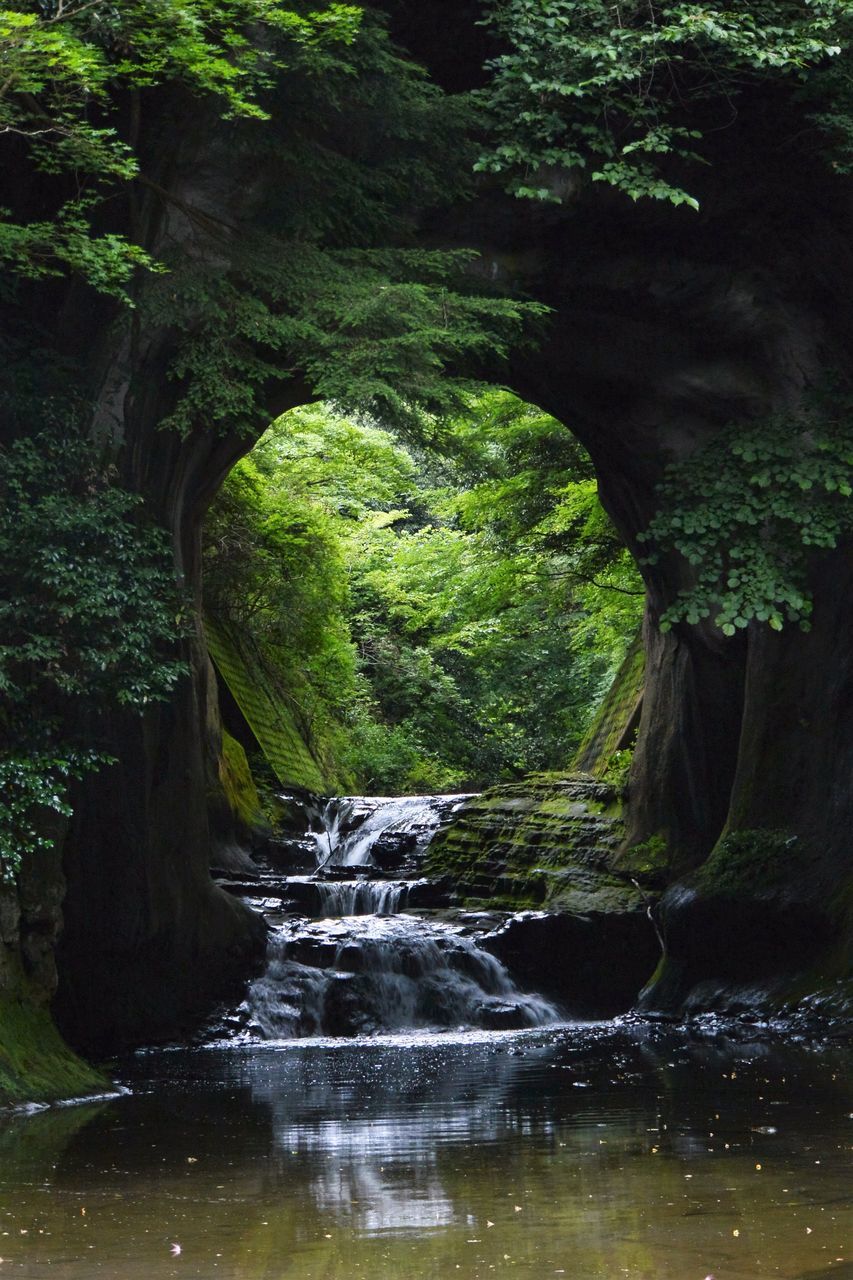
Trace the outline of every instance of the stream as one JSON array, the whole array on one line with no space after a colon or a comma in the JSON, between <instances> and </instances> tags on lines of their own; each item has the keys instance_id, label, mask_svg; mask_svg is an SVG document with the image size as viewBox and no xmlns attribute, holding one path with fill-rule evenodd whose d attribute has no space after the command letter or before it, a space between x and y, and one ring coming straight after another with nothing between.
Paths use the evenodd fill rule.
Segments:
<instances>
[{"instance_id":1,"label":"stream","mask_svg":"<svg viewBox=\"0 0 853 1280\"><path fill-rule=\"evenodd\" d=\"M728 1027L709 1018L683 1028L626 1019L574 1024L540 995L522 990L487 948L489 921L442 905L422 871L423 852L460 798L407 798L403 801L350 799L307 813L303 831L254 878L231 886L266 912L271 932L266 971L198 1046L146 1050L117 1065L123 1094L99 1102L0 1116L0 1274L31 1280L163 1280L174 1277L232 1280L447 1280L482 1280L498 1274L587 1280L712 1280L853 1278L853 1097L850 1047L795 1042L777 1027Z\"/></svg>"}]
</instances>

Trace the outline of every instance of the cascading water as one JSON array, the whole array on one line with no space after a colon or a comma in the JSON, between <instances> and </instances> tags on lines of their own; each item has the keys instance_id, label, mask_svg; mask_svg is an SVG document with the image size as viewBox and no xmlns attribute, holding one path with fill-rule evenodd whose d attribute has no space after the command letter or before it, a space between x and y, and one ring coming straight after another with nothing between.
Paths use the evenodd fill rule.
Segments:
<instances>
[{"instance_id":1,"label":"cascading water","mask_svg":"<svg viewBox=\"0 0 853 1280\"><path fill-rule=\"evenodd\" d=\"M347 1035L421 1027L456 1027L462 1025L500 1029L536 1026L558 1019L556 1007L539 997L520 994L503 965L463 932L459 925L400 915L393 917L285 923L271 940L267 972L251 986L248 1001L252 1028L268 1039L321 1034Z\"/></svg>"},{"instance_id":2,"label":"cascading water","mask_svg":"<svg viewBox=\"0 0 853 1280\"><path fill-rule=\"evenodd\" d=\"M317 861L313 874L277 878L278 900L287 906L272 919L266 972L252 984L237 1021L244 1033L274 1040L309 1035L350 1035L415 1028L476 1027L507 1030L558 1021L559 1011L543 998L519 992L503 965L477 942L471 924L406 913L429 900L431 887L421 876L422 858L433 836L465 796L412 796L398 798L342 797L304 809L310 825L302 844ZM267 875L263 887L274 888Z\"/></svg>"},{"instance_id":3,"label":"cascading water","mask_svg":"<svg viewBox=\"0 0 853 1280\"><path fill-rule=\"evenodd\" d=\"M354 881L340 881L316 882L321 915L327 918L360 915L394 915L403 907L409 891L409 884L404 881L383 881L358 880Z\"/></svg>"},{"instance_id":4,"label":"cascading water","mask_svg":"<svg viewBox=\"0 0 853 1280\"><path fill-rule=\"evenodd\" d=\"M319 829L312 826L309 835L316 843L318 867L369 866L374 864L377 848L389 844L392 852L421 856L439 827L466 797L462 795L432 796L393 797L333 797L319 812Z\"/></svg>"}]
</instances>

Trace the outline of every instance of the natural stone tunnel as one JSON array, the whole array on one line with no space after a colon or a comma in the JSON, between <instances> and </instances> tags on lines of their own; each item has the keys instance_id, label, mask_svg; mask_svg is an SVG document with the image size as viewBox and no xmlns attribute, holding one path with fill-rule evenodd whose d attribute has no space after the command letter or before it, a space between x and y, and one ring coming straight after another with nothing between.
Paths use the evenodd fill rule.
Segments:
<instances>
[{"instance_id":1,"label":"natural stone tunnel","mask_svg":"<svg viewBox=\"0 0 853 1280\"><path fill-rule=\"evenodd\" d=\"M775 147L770 111L757 111L749 122L715 140L711 167L697 178L703 212L639 204L592 185L563 206L531 207L484 187L477 200L424 221L422 243L478 248L498 280L552 307L539 347L519 349L506 366L483 371L567 423L593 456L604 504L632 550L656 507L656 487L669 461L687 456L729 424L790 405L829 368L849 366L853 272L848 189L801 146ZM118 315L71 288L57 311L65 347L86 354L95 391L94 433L114 443L125 484L142 494L173 535L177 567L196 610L195 633L187 648L191 672L171 704L138 717L113 715L104 732L118 763L83 784L65 849L66 896L57 1008L61 1023L75 1043L110 1045L165 1031L251 964L263 944L256 922L209 882L210 814L219 731L214 685L200 627L200 529L205 509L229 468L253 443L246 435L195 431L184 437L158 429L179 389L167 376L177 337L167 319ZM723 892L712 879L687 881L668 900L672 945L660 999L677 1009L698 984L738 985L743 974L719 969L731 930L786 930L791 899L809 916L801 947L775 958L767 983L813 966L822 980L844 972L850 939L849 842L853 811L849 774L853 750L850 552L844 548L814 559L814 628L772 635L757 627L730 640L706 624L660 633L656 621L683 581L683 569L670 561L647 567L646 692L628 804L628 844L664 838L673 880L694 871L726 835L771 830L796 841L796 855L770 880L741 883L738 917L706 906ZM236 128L228 135L197 115L161 145L139 216L152 252L166 245L224 266L279 175L261 173ZM460 88L459 41L432 32L410 4L398 10L396 36L426 62L438 82ZM270 417L311 397L296 381L267 389ZM480 43L461 5L455 19L462 41ZM677 954L692 937L689 964Z\"/></svg>"}]
</instances>

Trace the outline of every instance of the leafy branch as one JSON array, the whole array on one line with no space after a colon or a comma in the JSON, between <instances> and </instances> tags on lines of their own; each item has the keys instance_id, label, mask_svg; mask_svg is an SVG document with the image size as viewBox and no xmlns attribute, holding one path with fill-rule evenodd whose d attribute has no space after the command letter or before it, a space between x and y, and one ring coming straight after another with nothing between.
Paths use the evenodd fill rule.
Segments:
<instances>
[{"instance_id":1,"label":"leafy branch","mask_svg":"<svg viewBox=\"0 0 853 1280\"><path fill-rule=\"evenodd\" d=\"M478 169L503 177L516 196L559 202L581 181L602 182L636 199L654 198L698 208L698 201L670 175L701 160L702 135L734 119L734 102L747 86L764 82L787 82L796 88L852 45L853 19L848 0L818 0L804 5L796 0L730 0L726 5L620 0L490 0L487 22L506 50L491 62L492 81L479 97L492 125L493 143L480 157Z\"/></svg>"},{"instance_id":2,"label":"leafy branch","mask_svg":"<svg viewBox=\"0 0 853 1280\"><path fill-rule=\"evenodd\" d=\"M639 539L650 547L649 565L674 552L684 560L690 581L661 617L661 628L666 631L679 621L695 624L710 618L729 637L756 620L780 631L787 620L808 631L812 607L807 575L813 552L832 549L853 532L853 407L848 397L837 397L833 403L812 405L795 418L780 414L756 425L730 427L698 454L670 468L660 489L661 509Z\"/></svg>"}]
</instances>

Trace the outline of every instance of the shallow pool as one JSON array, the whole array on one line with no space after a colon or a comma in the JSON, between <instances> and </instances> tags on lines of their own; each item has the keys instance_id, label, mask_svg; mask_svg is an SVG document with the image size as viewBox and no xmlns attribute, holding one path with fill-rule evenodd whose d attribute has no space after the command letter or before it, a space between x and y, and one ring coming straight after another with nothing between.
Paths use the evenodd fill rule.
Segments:
<instances>
[{"instance_id":1,"label":"shallow pool","mask_svg":"<svg viewBox=\"0 0 853 1280\"><path fill-rule=\"evenodd\" d=\"M791 1045L765 1031L735 1041L718 1030L698 1034L656 1026L602 1024L513 1033L467 1033L148 1052L121 1068L130 1093L113 1101L0 1119L0 1277L153 1280L174 1276L242 1280L513 1276L664 1280L853 1277L853 1098L850 1050Z\"/></svg>"}]
</instances>

